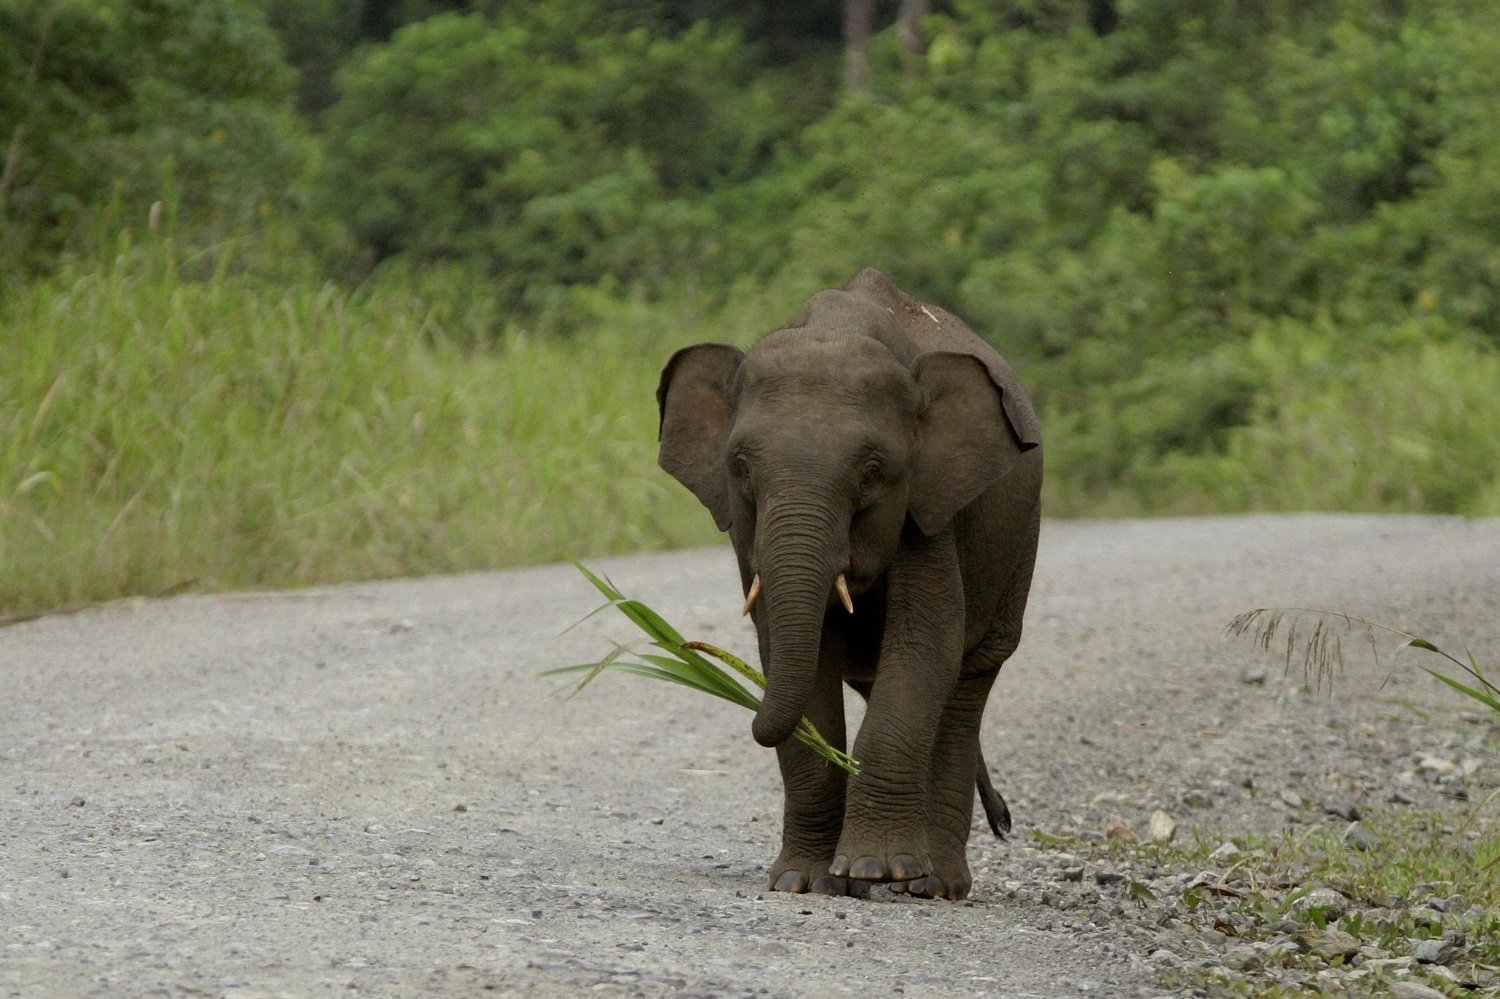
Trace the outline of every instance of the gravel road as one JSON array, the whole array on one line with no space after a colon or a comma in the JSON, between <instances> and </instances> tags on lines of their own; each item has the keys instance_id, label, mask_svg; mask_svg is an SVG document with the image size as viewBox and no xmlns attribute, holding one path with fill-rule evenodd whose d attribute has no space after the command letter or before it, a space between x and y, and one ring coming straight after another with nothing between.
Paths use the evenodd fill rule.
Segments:
<instances>
[{"instance_id":1,"label":"gravel road","mask_svg":"<svg viewBox=\"0 0 1500 999\"><path fill-rule=\"evenodd\" d=\"M1222 637L1229 617L1257 605L1307 603L1356 611L1493 659L1500 650L1500 520L1303 515L1046 523L1022 648L1001 675L983 729L985 752L1018 825L1009 843L974 834L975 899L959 904L906 899L878 889L868 901L769 894L764 870L776 851L780 799L773 754L751 742L747 711L632 677L605 677L570 701L538 669L599 657L611 638L634 639L625 619L605 614L558 638L599 599L569 565L308 590L132 602L0 629L0 995L32 997L531 996L1165 996L1151 930L1105 886L1069 886L1071 905L1050 896L1060 858L1032 832L1096 832L1116 820L1142 830L1154 809L1170 811L1183 829L1266 830L1319 822L1335 803L1452 802L1412 764L1416 752L1462 756L1480 746L1488 724L1407 665L1386 678L1356 643L1332 694L1309 692L1249 642ZM598 561L624 592L644 599L690 636L751 652L728 548Z\"/></svg>"}]
</instances>

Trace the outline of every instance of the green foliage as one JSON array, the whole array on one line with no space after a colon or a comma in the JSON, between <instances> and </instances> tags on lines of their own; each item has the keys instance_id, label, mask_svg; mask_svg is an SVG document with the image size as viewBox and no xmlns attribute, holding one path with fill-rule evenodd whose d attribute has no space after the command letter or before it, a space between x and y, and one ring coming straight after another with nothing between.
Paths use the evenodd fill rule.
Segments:
<instances>
[{"instance_id":1,"label":"green foliage","mask_svg":"<svg viewBox=\"0 0 1500 999\"><path fill-rule=\"evenodd\" d=\"M478 14L437 16L401 29L388 44L360 52L339 75L341 98L329 112L330 155L325 190L330 210L382 258L398 254L421 261L456 260L478 264L492 276L498 296L538 308L558 304L567 285L605 280L654 288L675 285L721 253L714 235L719 219L699 195L710 187L743 178L759 166L769 141L793 123L783 101L785 82L750 82L753 53L735 32L703 22L674 37L655 36L645 28L587 36L548 17L547 7L532 15L490 19Z\"/></svg>"},{"instance_id":2,"label":"green foliage","mask_svg":"<svg viewBox=\"0 0 1500 999\"><path fill-rule=\"evenodd\" d=\"M626 597L610 583L573 559L574 565L608 601L584 619L613 606L651 638L650 645L668 654L644 653L633 646L616 644L615 649L598 662L548 669L539 675L586 674L573 691L574 695L607 670L679 684L757 711L761 700L732 676L708 660L710 656L723 662L729 669L762 690L768 685L765 676L737 657L714 646L686 639L646 604ZM852 774L859 774L857 761L825 740L813 723L803 716L794 736L833 764Z\"/></svg>"},{"instance_id":3,"label":"green foliage","mask_svg":"<svg viewBox=\"0 0 1500 999\"><path fill-rule=\"evenodd\" d=\"M31 270L57 250L96 236L102 213L109 209L145 223L149 205L158 199L220 231L287 204L300 167L297 130L284 101L290 80L276 39L255 7L236 0L8 0L0 6L0 217L5 239L0 247L0 273Z\"/></svg>"},{"instance_id":4,"label":"green foliage","mask_svg":"<svg viewBox=\"0 0 1500 999\"><path fill-rule=\"evenodd\" d=\"M650 469L651 393L663 350L690 335L744 343L794 314L805 296L871 266L966 317L1018 367L1041 411L1048 438L1047 508L1053 515L1312 508L1500 514L1500 26L1482 0L1144 1L958 0L933 5L923 58L901 49L894 26L876 31L872 92L839 102L838 3L567 0L0 0L0 344L0 423L39 405L58 373L80 369L88 345L151 370L129 331L181 323L226 330L245 353L213 355L248 370L300 352L276 341L296 315L339 315L350 337L398 338L406 364L459 387L496 366L561 364L568 351L616 352L642 469ZM90 472L5 431L0 538L20 539L66 509L73 529L96 539L148 480L72 508ZM434 543L376 543L346 569L266 573L269 582L543 558L529 546L444 560ZM119 586L50 583L33 604L171 585L109 568ZM113 260L121 239L141 238L158 200L170 263ZM101 387L102 398L148 413L156 384L142 373ZM684 529L645 523L607 546L670 544ZM221 495L193 530L237 537ZM298 490L302 471L259 450L256 460ZM378 397L355 393L341 411L308 411L336 424ZM109 537L122 537L142 506L171 498L149 487ZM288 557L236 541L223 550L252 561ZM622 470L618 455L576 452L569 461ZM297 445L262 426L255 448ZM186 418L222 416L172 396ZM71 499L41 513L55 480ZM74 398L71 374L50 405ZM575 433L574 448L611 447Z\"/></svg>"},{"instance_id":5,"label":"green foliage","mask_svg":"<svg viewBox=\"0 0 1500 999\"><path fill-rule=\"evenodd\" d=\"M695 316L679 314L670 321L617 308L611 325L584 344L544 340L517 329L472 349L453 343L425 305L398 290L352 296L331 285L280 286L234 272L228 259L206 281L185 281L171 246L137 249L126 245L106 268L64 266L21 299L0 305L0 583L0 616L193 584L206 588L280 586L491 567L556 559L560 550L600 554L713 541L718 536L693 499L654 468L656 360L695 335Z\"/></svg>"}]
</instances>

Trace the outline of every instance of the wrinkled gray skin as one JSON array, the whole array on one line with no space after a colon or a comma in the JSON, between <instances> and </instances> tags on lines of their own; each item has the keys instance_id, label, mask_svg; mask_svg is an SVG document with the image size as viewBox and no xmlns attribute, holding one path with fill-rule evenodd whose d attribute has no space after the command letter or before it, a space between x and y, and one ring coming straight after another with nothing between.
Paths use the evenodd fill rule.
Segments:
<instances>
[{"instance_id":1,"label":"wrinkled gray skin","mask_svg":"<svg viewBox=\"0 0 1500 999\"><path fill-rule=\"evenodd\" d=\"M843 895L875 881L925 897L965 898L972 884L966 851L976 785L997 836L1010 826L1004 802L988 783L977 735L987 696L999 668L1017 647L1037 547L1042 458L1036 414L1014 373L998 353L953 315L905 295L878 271L867 268L840 290L817 293L791 324L764 337L748 354L722 344L700 344L675 353L664 369L657 397L661 408L660 464L700 499L731 538L747 595L757 573L764 589L752 612L769 688L752 725L757 742L777 748L786 793L783 847L769 874L773 890ZM869 707L852 751L862 771L850 779L790 736L804 713L835 746L845 746L841 679L866 698ZM845 574L855 611L846 612L833 588Z\"/></svg>"}]
</instances>

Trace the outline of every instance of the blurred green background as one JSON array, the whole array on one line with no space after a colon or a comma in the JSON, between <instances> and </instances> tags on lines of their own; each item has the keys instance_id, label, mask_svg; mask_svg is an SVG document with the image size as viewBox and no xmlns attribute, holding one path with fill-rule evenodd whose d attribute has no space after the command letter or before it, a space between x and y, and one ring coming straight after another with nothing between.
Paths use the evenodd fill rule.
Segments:
<instances>
[{"instance_id":1,"label":"blurred green background","mask_svg":"<svg viewBox=\"0 0 1500 999\"><path fill-rule=\"evenodd\" d=\"M706 338L745 344L793 315L805 297L870 265L965 317L1019 368L1043 414L1049 461L1046 509L1053 517L1305 509L1500 514L1500 21L1490 0L751 0L0 0L0 616L191 587L274 586L487 567L717 540L710 518L654 465L655 376L674 347Z\"/></svg>"}]
</instances>

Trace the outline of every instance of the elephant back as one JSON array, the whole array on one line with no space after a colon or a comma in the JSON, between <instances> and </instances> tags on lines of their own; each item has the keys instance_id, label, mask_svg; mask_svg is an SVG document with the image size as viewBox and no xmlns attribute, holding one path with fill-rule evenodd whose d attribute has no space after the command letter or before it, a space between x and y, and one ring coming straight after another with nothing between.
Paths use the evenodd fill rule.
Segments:
<instances>
[{"instance_id":1,"label":"elephant back","mask_svg":"<svg viewBox=\"0 0 1500 999\"><path fill-rule=\"evenodd\" d=\"M1042 443L1040 425L1029 397L1018 376L996 349L955 316L940 307L919 301L903 291L879 270L866 267L844 286L844 291L872 302L894 317L902 332L912 344L917 354L938 351L971 355L984 364L996 386L1001 390L1004 409L1022 449L1027 450Z\"/></svg>"}]
</instances>

